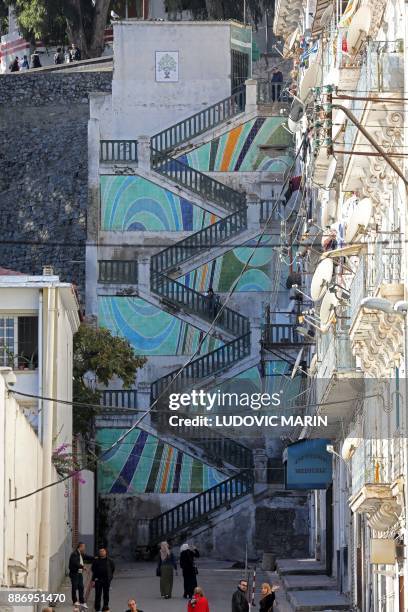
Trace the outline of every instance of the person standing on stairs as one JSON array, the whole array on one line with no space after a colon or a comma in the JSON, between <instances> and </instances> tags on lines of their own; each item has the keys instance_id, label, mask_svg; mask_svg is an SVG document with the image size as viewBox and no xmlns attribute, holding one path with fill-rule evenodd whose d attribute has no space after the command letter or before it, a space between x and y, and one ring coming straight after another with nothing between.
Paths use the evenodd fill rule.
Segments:
<instances>
[{"instance_id":1,"label":"person standing on stairs","mask_svg":"<svg viewBox=\"0 0 408 612\"><path fill-rule=\"evenodd\" d=\"M234 593L232 597L232 612L249 612L249 605L246 594L248 589L248 584L247 580L242 579L239 583L237 589Z\"/></svg>"},{"instance_id":2,"label":"person standing on stairs","mask_svg":"<svg viewBox=\"0 0 408 612\"><path fill-rule=\"evenodd\" d=\"M160 589L161 597L167 599L171 598L172 594L174 571L177 571L177 566L175 558L169 547L168 543L164 541L160 543L159 560L158 558L157 574L160 578Z\"/></svg>"},{"instance_id":3,"label":"person standing on stairs","mask_svg":"<svg viewBox=\"0 0 408 612\"><path fill-rule=\"evenodd\" d=\"M179 563L183 573L184 585L184 592L183 597L189 599L193 597L194 590L197 586L197 577L198 571L194 560L200 556L197 548L186 543L180 547L180 558Z\"/></svg>"},{"instance_id":4,"label":"person standing on stairs","mask_svg":"<svg viewBox=\"0 0 408 612\"><path fill-rule=\"evenodd\" d=\"M208 310L210 317L211 320L214 320L220 308L221 304L219 296L216 295L212 287L209 287L207 293L208 306Z\"/></svg>"}]
</instances>

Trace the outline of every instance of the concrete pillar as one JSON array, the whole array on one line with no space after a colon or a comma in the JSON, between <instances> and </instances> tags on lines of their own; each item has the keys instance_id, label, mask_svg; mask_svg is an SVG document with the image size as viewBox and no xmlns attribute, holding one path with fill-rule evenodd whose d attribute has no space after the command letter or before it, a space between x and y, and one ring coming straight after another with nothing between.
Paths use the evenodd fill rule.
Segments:
<instances>
[{"instance_id":1,"label":"concrete pillar","mask_svg":"<svg viewBox=\"0 0 408 612\"><path fill-rule=\"evenodd\" d=\"M252 194L248 194L247 199L247 204L248 210L247 208L248 229L254 231L260 230L260 211L261 205L259 197Z\"/></svg>"},{"instance_id":2,"label":"concrete pillar","mask_svg":"<svg viewBox=\"0 0 408 612\"><path fill-rule=\"evenodd\" d=\"M261 322L260 318L254 318L251 324L251 355L255 355L260 352L261 330Z\"/></svg>"},{"instance_id":3,"label":"concrete pillar","mask_svg":"<svg viewBox=\"0 0 408 612\"><path fill-rule=\"evenodd\" d=\"M145 171L149 171L151 167L151 158L150 137L142 135L137 138L138 145L137 146L138 163L138 167Z\"/></svg>"},{"instance_id":4,"label":"concrete pillar","mask_svg":"<svg viewBox=\"0 0 408 612\"><path fill-rule=\"evenodd\" d=\"M267 484L267 454L265 448L260 448L258 449L254 449L253 454L254 462L254 466L255 482L258 483Z\"/></svg>"},{"instance_id":5,"label":"concrete pillar","mask_svg":"<svg viewBox=\"0 0 408 612\"><path fill-rule=\"evenodd\" d=\"M150 257L143 256L138 259L138 288L141 293L150 293Z\"/></svg>"},{"instance_id":6,"label":"concrete pillar","mask_svg":"<svg viewBox=\"0 0 408 612\"><path fill-rule=\"evenodd\" d=\"M249 79L245 81L246 91L246 101L245 112L251 112L256 110L257 104L257 80L253 79Z\"/></svg>"}]
</instances>

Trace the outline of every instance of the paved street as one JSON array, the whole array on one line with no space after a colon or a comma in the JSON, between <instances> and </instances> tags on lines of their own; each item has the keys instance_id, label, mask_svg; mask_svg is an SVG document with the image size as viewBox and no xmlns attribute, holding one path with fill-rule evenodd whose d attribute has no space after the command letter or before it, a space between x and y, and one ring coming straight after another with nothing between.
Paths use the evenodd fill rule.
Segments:
<instances>
[{"instance_id":1,"label":"paved street","mask_svg":"<svg viewBox=\"0 0 408 612\"><path fill-rule=\"evenodd\" d=\"M162 600L159 591L159 579L155 574L155 564L143 562L123 565L119 564L112 584L110 606L111 612L124 612L129 597L135 597L140 608L144 612L184 612L187 608L187 601L182 599L183 587L181 572L175 579L172 600ZM229 612L231 607L231 596L238 581L242 576L242 570L231 569L231 563L201 559L199 565L198 584L202 587L209 600L211 612ZM276 574L270 574L269 580L266 572L258 572L256 584L256 605L254 609L258 610L259 593L260 583L264 581L276 581ZM67 581L65 588L68 603L70 602L69 591L69 585ZM93 611L93 595L88 602L89 608ZM65 610L72 609L68 604L60 609ZM279 612L286 612L287 607L280 607ZM250 583L253 578L251 573Z\"/></svg>"}]
</instances>

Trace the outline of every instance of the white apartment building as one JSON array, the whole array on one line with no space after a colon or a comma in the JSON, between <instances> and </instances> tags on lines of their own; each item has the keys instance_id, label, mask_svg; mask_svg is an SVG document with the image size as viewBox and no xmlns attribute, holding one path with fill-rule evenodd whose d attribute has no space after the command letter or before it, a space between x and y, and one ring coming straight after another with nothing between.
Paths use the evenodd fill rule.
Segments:
<instances>
[{"instance_id":1,"label":"white apartment building","mask_svg":"<svg viewBox=\"0 0 408 612\"><path fill-rule=\"evenodd\" d=\"M308 414L328 415L329 425L317 432L305 429L300 434L302 438L319 437L331 440L333 459L333 482L326 490L311 493L311 554L325 563L328 573L336 577L338 589L349 597L351 610L386 612L406 611L408 603L407 520L407 343L406 162L406 45L407 8L403 2L387 0L342 2L282 0L276 6L275 33L285 38L284 54L293 59L294 100L288 119L288 127L295 135L298 147L303 142L303 174L306 186L303 236L293 248L297 250L297 267L302 276L301 290L315 302L301 319L302 329L316 336L316 352L308 368L310 387Z\"/></svg>"},{"instance_id":2,"label":"white apartment building","mask_svg":"<svg viewBox=\"0 0 408 612\"><path fill-rule=\"evenodd\" d=\"M50 269L45 269L43 276L29 276L0 268L0 446L2 454L0 473L0 579L2 587L33 587L53 591L57 590L65 573L67 557L72 547L72 484L70 480L23 499L17 499L61 478L52 460L55 450L65 443L70 453L72 442L72 406L54 400L71 402L72 398L72 339L79 326L78 303L72 285L60 282Z\"/></svg>"}]
</instances>

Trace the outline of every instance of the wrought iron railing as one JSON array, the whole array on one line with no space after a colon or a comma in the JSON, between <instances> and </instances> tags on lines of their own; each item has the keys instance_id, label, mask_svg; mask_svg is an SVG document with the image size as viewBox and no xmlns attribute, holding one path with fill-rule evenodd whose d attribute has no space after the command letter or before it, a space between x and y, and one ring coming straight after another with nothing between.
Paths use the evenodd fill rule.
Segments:
<instances>
[{"instance_id":1,"label":"wrought iron railing","mask_svg":"<svg viewBox=\"0 0 408 612\"><path fill-rule=\"evenodd\" d=\"M162 274L152 272L151 277L151 290L155 293L179 307L196 314L202 319L212 322L218 313L217 310L221 308L221 304L218 306L214 299L208 297L181 283ZM216 326L221 328L234 335L242 335L249 332L249 319L238 312L224 306L217 317Z\"/></svg>"},{"instance_id":2,"label":"wrought iron railing","mask_svg":"<svg viewBox=\"0 0 408 612\"><path fill-rule=\"evenodd\" d=\"M245 111L246 90L244 85L236 93L208 107L156 134L151 139L151 144L152 148L164 152L168 152L181 144L186 142L228 120Z\"/></svg>"},{"instance_id":3,"label":"wrought iron railing","mask_svg":"<svg viewBox=\"0 0 408 612\"><path fill-rule=\"evenodd\" d=\"M269 324L264 324L262 330L262 343L265 345L297 345L306 343L306 339L296 332L295 326L290 324L280 324L273 323Z\"/></svg>"},{"instance_id":4,"label":"wrought iron railing","mask_svg":"<svg viewBox=\"0 0 408 612\"><path fill-rule=\"evenodd\" d=\"M232 212L242 208L246 205L246 198L245 194L237 191L210 177L174 158L156 149L152 149L151 165L153 170L179 184L202 197L220 205L225 209Z\"/></svg>"},{"instance_id":5,"label":"wrought iron railing","mask_svg":"<svg viewBox=\"0 0 408 612\"><path fill-rule=\"evenodd\" d=\"M98 279L99 283L114 284L136 284L138 280L138 274L137 261L127 260L98 260L99 268L99 274Z\"/></svg>"},{"instance_id":6,"label":"wrought iron railing","mask_svg":"<svg viewBox=\"0 0 408 612\"><path fill-rule=\"evenodd\" d=\"M288 90L289 83L277 82L273 82L269 80L258 79L257 84L257 100L258 104L269 104L277 102L287 103L293 99Z\"/></svg>"},{"instance_id":7,"label":"wrought iron railing","mask_svg":"<svg viewBox=\"0 0 408 612\"><path fill-rule=\"evenodd\" d=\"M260 205L260 223L282 221L283 217L282 204L276 200L273 199L269 200L261 200Z\"/></svg>"},{"instance_id":8,"label":"wrought iron railing","mask_svg":"<svg viewBox=\"0 0 408 612\"><path fill-rule=\"evenodd\" d=\"M241 498L253 492L253 479L251 473L243 474L232 477L204 491L158 516L150 520L150 544L156 544L162 540L175 535L184 529L194 524L199 522L206 517L212 512L228 505L232 502Z\"/></svg>"},{"instance_id":9,"label":"wrought iron railing","mask_svg":"<svg viewBox=\"0 0 408 612\"><path fill-rule=\"evenodd\" d=\"M225 218L204 228L160 252L152 257L152 270L159 272L168 271L178 266L189 259L198 255L243 232L247 227L247 209L244 207Z\"/></svg>"},{"instance_id":10,"label":"wrought iron railing","mask_svg":"<svg viewBox=\"0 0 408 612\"><path fill-rule=\"evenodd\" d=\"M218 348L195 359L189 363L182 369L177 369L153 382L151 386L151 395L152 401L159 397L163 393L167 393L176 391L185 388L197 381L213 375L230 367L250 354L250 332L225 344Z\"/></svg>"},{"instance_id":11,"label":"wrought iron railing","mask_svg":"<svg viewBox=\"0 0 408 612\"><path fill-rule=\"evenodd\" d=\"M133 389L129 389L113 390L109 389L107 390L102 390L101 394L101 398L100 402L102 407L107 408L120 408L137 409L137 391Z\"/></svg>"},{"instance_id":12,"label":"wrought iron railing","mask_svg":"<svg viewBox=\"0 0 408 612\"><path fill-rule=\"evenodd\" d=\"M100 140L100 162L138 162L137 149L137 140Z\"/></svg>"}]
</instances>

